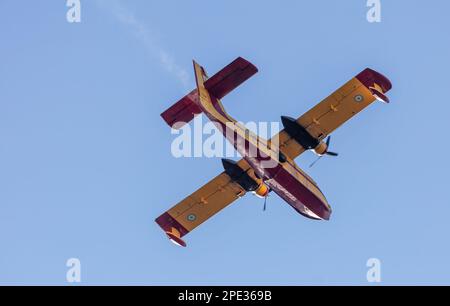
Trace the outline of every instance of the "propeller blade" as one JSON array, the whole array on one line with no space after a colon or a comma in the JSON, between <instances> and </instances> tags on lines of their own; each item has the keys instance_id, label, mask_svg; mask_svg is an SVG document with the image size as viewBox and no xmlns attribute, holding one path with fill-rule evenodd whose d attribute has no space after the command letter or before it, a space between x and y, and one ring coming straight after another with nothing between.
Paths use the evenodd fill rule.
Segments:
<instances>
[{"instance_id":1,"label":"propeller blade","mask_svg":"<svg viewBox=\"0 0 450 306\"><path fill-rule=\"evenodd\" d=\"M337 157L338 155L338 153L330 151L328 151L329 146L331 141L331 136L328 136L325 142L327 151L313 162L309 167L311 168L312 167L325 155Z\"/></svg>"},{"instance_id":2,"label":"propeller blade","mask_svg":"<svg viewBox=\"0 0 450 306\"><path fill-rule=\"evenodd\" d=\"M266 211L267 197L266 195L264 202L263 212L264 211Z\"/></svg>"},{"instance_id":3,"label":"propeller blade","mask_svg":"<svg viewBox=\"0 0 450 306\"><path fill-rule=\"evenodd\" d=\"M309 167L310 168L311 168L324 156L321 156L317 158Z\"/></svg>"},{"instance_id":4,"label":"propeller blade","mask_svg":"<svg viewBox=\"0 0 450 306\"><path fill-rule=\"evenodd\" d=\"M325 154L331 156L338 156L338 153L332 152L333 151L328 151L331 140L331 136L328 136L327 141L326 139L327 151Z\"/></svg>"}]
</instances>

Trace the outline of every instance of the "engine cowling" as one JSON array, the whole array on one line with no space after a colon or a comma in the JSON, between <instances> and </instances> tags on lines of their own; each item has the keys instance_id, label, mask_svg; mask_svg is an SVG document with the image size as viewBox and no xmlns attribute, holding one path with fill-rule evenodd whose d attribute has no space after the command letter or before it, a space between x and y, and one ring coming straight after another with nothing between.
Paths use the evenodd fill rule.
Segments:
<instances>
[{"instance_id":1,"label":"engine cowling","mask_svg":"<svg viewBox=\"0 0 450 306\"><path fill-rule=\"evenodd\" d=\"M261 198L266 198L270 191L270 188L264 183L262 179L257 176L253 171L245 171L239 167L235 161L224 159L222 161L225 171L230 177L233 181L240 185L242 188L248 192L252 192L255 195Z\"/></svg>"},{"instance_id":2,"label":"engine cowling","mask_svg":"<svg viewBox=\"0 0 450 306\"><path fill-rule=\"evenodd\" d=\"M321 156L325 155L328 149L328 145L325 142L321 141L313 150L317 155Z\"/></svg>"},{"instance_id":3,"label":"engine cowling","mask_svg":"<svg viewBox=\"0 0 450 306\"><path fill-rule=\"evenodd\" d=\"M222 161L225 171L230 177L233 181L240 185L244 190L249 191L255 191L259 186L258 182L255 179L250 176L248 172L243 170L239 166L235 161L227 159L222 159Z\"/></svg>"},{"instance_id":4,"label":"engine cowling","mask_svg":"<svg viewBox=\"0 0 450 306\"><path fill-rule=\"evenodd\" d=\"M264 183L261 183L255 191L253 191L254 195L258 197L263 198L267 197L270 191L269 187Z\"/></svg>"}]
</instances>

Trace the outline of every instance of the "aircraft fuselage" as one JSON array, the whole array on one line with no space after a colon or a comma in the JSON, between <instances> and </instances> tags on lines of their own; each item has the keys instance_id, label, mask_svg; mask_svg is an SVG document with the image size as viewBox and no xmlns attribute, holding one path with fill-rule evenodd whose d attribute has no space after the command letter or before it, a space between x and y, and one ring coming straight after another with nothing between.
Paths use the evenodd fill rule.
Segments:
<instances>
[{"instance_id":1,"label":"aircraft fuselage","mask_svg":"<svg viewBox=\"0 0 450 306\"><path fill-rule=\"evenodd\" d=\"M331 213L331 208L323 194L312 179L305 173L275 145L268 144L267 140L260 138L226 113L220 100L211 95L205 90L200 90L200 95L206 95L196 100L203 113L209 118L223 134L226 139L230 142L250 166L255 173L267 186L295 209L299 213L309 218L321 220L329 220Z\"/></svg>"}]
</instances>

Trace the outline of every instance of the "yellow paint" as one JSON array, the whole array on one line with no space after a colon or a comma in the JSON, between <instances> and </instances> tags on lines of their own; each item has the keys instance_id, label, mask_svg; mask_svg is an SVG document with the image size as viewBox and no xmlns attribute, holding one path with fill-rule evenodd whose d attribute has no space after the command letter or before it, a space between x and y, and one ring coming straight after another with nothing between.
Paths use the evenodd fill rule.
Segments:
<instances>
[{"instance_id":1,"label":"yellow paint","mask_svg":"<svg viewBox=\"0 0 450 306\"><path fill-rule=\"evenodd\" d=\"M255 190L255 194L260 197L266 197L268 195L269 191L268 187L263 183L261 183L258 188L259 189Z\"/></svg>"}]
</instances>

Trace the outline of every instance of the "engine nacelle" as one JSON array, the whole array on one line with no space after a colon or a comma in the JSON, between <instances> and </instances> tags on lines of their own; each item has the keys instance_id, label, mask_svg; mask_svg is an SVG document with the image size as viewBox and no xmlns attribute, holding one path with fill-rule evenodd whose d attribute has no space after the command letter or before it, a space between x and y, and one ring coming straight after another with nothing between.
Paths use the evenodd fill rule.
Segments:
<instances>
[{"instance_id":1,"label":"engine nacelle","mask_svg":"<svg viewBox=\"0 0 450 306\"><path fill-rule=\"evenodd\" d=\"M253 191L253 194L258 197L263 198L267 197L270 191L269 187L264 183L261 183L255 191Z\"/></svg>"},{"instance_id":2,"label":"engine nacelle","mask_svg":"<svg viewBox=\"0 0 450 306\"><path fill-rule=\"evenodd\" d=\"M297 122L297 120L293 118L285 116L281 116L282 123L287 133L291 137L304 148L307 150L312 150L319 146L320 146L320 141L311 136L307 130Z\"/></svg>"},{"instance_id":3,"label":"engine nacelle","mask_svg":"<svg viewBox=\"0 0 450 306\"><path fill-rule=\"evenodd\" d=\"M307 130L297 122L297 120L290 117L282 116L282 122L284 127L289 136L293 138L298 143L306 150L312 150L316 154L320 156L327 155L337 156L337 153L331 152L328 151L330 138L328 137L326 142L322 141L311 136Z\"/></svg>"},{"instance_id":4,"label":"engine nacelle","mask_svg":"<svg viewBox=\"0 0 450 306\"><path fill-rule=\"evenodd\" d=\"M259 186L259 182L255 178L251 177L248 173L239 167L239 166L235 161L227 159L222 159L222 161L225 171L230 177L233 181L240 185L244 190L249 191L253 191L257 190Z\"/></svg>"},{"instance_id":5,"label":"engine nacelle","mask_svg":"<svg viewBox=\"0 0 450 306\"><path fill-rule=\"evenodd\" d=\"M321 156L325 155L328 149L328 147L326 143L322 141L312 150L318 155Z\"/></svg>"}]
</instances>

